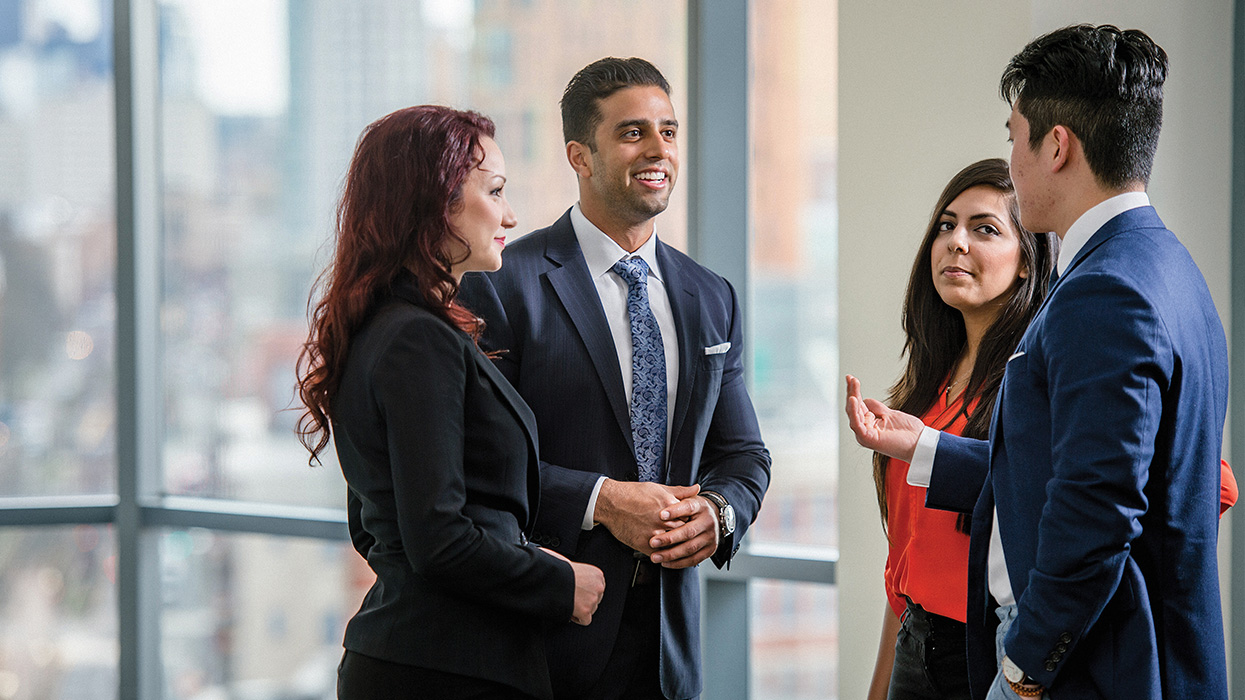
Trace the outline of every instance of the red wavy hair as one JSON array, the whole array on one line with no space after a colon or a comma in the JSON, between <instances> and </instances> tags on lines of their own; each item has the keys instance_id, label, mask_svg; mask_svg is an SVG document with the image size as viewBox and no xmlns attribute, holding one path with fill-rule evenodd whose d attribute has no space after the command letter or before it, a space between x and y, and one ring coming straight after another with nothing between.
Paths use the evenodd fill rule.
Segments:
<instances>
[{"instance_id":1,"label":"red wavy hair","mask_svg":"<svg viewBox=\"0 0 1245 700\"><path fill-rule=\"evenodd\" d=\"M452 239L468 244L451 229L449 217L461 204L463 182L482 159L481 139L495 136L494 122L479 113L426 105L400 109L370 124L360 136L347 174L343 194L337 208L336 244L333 262L318 277L309 299L310 331L297 362L298 392L305 409L296 429L314 464L330 438L331 405L340 381L352 337L404 268L412 271L430 311L478 339L482 321L454 302L459 286L452 275L447 243Z\"/></svg>"}]
</instances>

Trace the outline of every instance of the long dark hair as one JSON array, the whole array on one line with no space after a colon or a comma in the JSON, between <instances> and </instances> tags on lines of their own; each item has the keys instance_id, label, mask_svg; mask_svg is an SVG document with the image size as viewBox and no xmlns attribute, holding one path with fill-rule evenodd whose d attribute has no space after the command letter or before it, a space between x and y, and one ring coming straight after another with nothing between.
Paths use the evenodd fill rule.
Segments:
<instances>
[{"instance_id":1,"label":"long dark hair","mask_svg":"<svg viewBox=\"0 0 1245 700\"><path fill-rule=\"evenodd\" d=\"M481 139L495 135L494 123L482 115L441 106L417 106L398 110L372 123L362 132L352 159L337 212L336 245L333 263L319 276L311 294L310 331L297 363L298 392L305 409L296 428L313 464L329 441L331 410L352 337L405 268L412 272L429 311L478 339L482 322L455 302L459 287L451 273L450 239L470 247L450 226L450 216L460 206L463 182L482 159Z\"/></svg>"},{"instance_id":2,"label":"long dark hair","mask_svg":"<svg viewBox=\"0 0 1245 700\"><path fill-rule=\"evenodd\" d=\"M943 302L934 285L931 270L931 253L943 213L958 196L976 186L987 186L1007 196L1009 221L1018 234L1021 255L1020 266L1030 274L1020 279L982 339L970 378L963 392L960 412L947 421L947 426L966 413L974 398L978 402L968 418L963 434L967 437L986 439L993 407L1008 359L1044 298L1058 243L1052 234L1034 234L1021 227L1017 200L1006 160L989 158L966 166L947 183L934 208L909 277L901 323L906 337L903 351L907 358L905 371L891 388L886 405L918 417L930 409L964 349L967 339L962 313ZM890 459L876 452L873 459L875 485L884 528L887 520L886 474ZM956 528L967 533L967 519L961 516Z\"/></svg>"}]
</instances>

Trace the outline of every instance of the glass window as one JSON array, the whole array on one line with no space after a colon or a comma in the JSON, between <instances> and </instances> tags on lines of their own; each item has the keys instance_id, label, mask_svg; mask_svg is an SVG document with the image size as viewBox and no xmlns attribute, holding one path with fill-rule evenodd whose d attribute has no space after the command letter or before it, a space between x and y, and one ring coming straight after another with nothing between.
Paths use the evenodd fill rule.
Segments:
<instances>
[{"instance_id":1,"label":"glass window","mask_svg":"<svg viewBox=\"0 0 1245 700\"><path fill-rule=\"evenodd\" d=\"M358 607L374 579L365 562L348 544L266 536L225 534L199 529L166 531L161 538L161 567L163 598L162 643L167 699L176 700L222 697L266 699L335 697L336 669L341 656L345 623Z\"/></svg>"},{"instance_id":2,"label":"glass window","mask_svg":"<svg viewBox=\"0 0 1245 700\"><path fill-rule=\"evenodd\" d=\"M165 403L164 485L168 493L323 506L341 506L344 490L331 449L325 455L323 470L307 471L306 454L294 437L294 364L306 333L306 305L312 279L330 259L334 205L357 137L368 122L410 104L434 102L476 109L494 118L511 177L507 190L523 232L551 224L576 198L575 178L565 160L558 104L564 85L581 66L605 55L646 56L664 70L675 89L676 111L686 113L686 5L617 3L610 0L576 3L391 2L387 0L310 0L291 5L284 0L160 0L163 143L164 292L162 309ZM686 197L677 197L659 223L662 238L682 247L686 239Z\"/></svg>"},{"instance_id":3,"label":"glass window","mask_svg":"<svg viewBox=\"0 0 1245 700\"><path fill-rule=\"evenodd\" d=\"M765 440L774 460L773 479L752 536L756 540L837 547L837 424L841 415L836 324L837 213L836 196L837 131L836 114L836 5L832 3L753 3L751 7L750 30L752 73L749 87L753 240L750 258L753 297L748 316L752 331L754 398Z\"/></svg>"},{"instance_id":4,"label":"glass window","mask_svg":"<svg viewBox=\"0 0 1245 700\"><path fill-rule=\"evenodd\" d=\"M823 547L837 547L838 420L841 415L837 341L837 3L752 2L750 8L750 64L749 105L752 242L749 257L752 296L748 315L753 353L752 393L765 440L773 458L772 480L761 512L749 538L755 543L772 542ZM754 698L832 698L837 696L838 623L837 588L832 586L756 580L751 587L753 694Z\"/></svg>"},{"instance_id":5,"label":"glass window","mask_svg":"<svg viewBox=\"0 0 1245 700\"><path fill-rule=\"evenodd\" d=\"M115 477L114 307L115 221L111 2L76 0L8 0L0 3L0 184L0 496L96 494L113 492Z\"/></svg>"},{"instance_id":6,"label":"glass window","mask_svg":"<svg viewBox=\"0 0 1245 700\"><path fill-rule=\"evenodd\" d=\"M837 697L838 679L837 588L833 586L769 580L754 580L750 587L752 618L751 622L752 684L750 697L756 700L829 700Z\"/></svg>"},{"instance_id":7,"label":"glass window","mask_svg":"<svg viewBox=\"0 0 1245 700\"><path fill-rule=\"evenodd\" d=\"M117 697L117 633L114 538L110 526L81 525L72 527L0 529L0 699L79 698L86 700L111 700Z\"/></svg>"}]
</instances>

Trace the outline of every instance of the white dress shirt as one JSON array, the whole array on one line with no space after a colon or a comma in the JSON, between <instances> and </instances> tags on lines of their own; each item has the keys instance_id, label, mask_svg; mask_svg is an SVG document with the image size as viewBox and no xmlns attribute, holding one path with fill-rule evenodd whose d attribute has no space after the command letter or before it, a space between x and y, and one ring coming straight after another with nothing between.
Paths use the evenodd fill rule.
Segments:
<instances>
[{"instance_id":1,"label":"white dress shirt","mask_svg":"<svg viewBox=\"0 0 1245 700\"><path fill-rule=\"evenodd\" d=\"M649 302L660 332L665 356L667 387L667 456L671 424L675 403L679 372L678 338L675 332L674 320L664 280L656 254L657 235L655 230L645 243L633 253L629 253L585 217L577 202L571 210L570 216L574 231L596 289L611 332L620 367L624 391L629 406L632 394L632 345L630 319L627 308L628 284L611 268L620 260L639 257L649 266L648 285ZM606 477L602 476L597 481L589 500L582 525L585 530L592 528L596 501L602 484Z\"/></svg>"},{"instance_id":2,"label":"white dress shirt","mask_svg":"<svg viewBox=\"0 0 1245 700\"><path fill-rule=\"evenodd\" d=\"M1109 221L1123 212L1149 205L1148 195L1144 192L1127 192L1105 200L1085 212L1075 221L1062 238L1057 267L1058 274L1062 276L1076 255L1096 232ZM989 591L1000 606L1015 604L1015 598L1007 572L1002 542L999 532L997 510L997 505L994 512L988 556L988 577ZM907 480L911 486L929 487L940 431L927 427L922 431L910 465Z\"/></svg>"}]
</instances>

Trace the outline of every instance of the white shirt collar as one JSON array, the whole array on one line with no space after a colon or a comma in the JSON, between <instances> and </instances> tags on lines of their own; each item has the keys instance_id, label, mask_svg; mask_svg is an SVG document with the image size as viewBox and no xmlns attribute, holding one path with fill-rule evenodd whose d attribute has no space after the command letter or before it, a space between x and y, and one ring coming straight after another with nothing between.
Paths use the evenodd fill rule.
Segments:
<instances>
[{"instance_id":1,"label":"white shirt collar","mask_svg":"<svg viewBox=\"0 0 1245 700\"><path fill-rule=\"evenodd\" d=\"M1150 205L1147 193L1142 191L1122 193L1103 201L1083 213L1069 228L1061 243L1057 265L1058 275L1063 275L1070 263L1081 249L1098 230L1113 218L1126 211Z\"/></svg>"},{"instance_id":2,"label":"white shirt collar","mask_svg":"<svg viewBox=\"0 0 1245 700\"><path fill-rule=\"evenodd\" d=\"M652 235L648 239L635 253L629 253L596 226L590 222L582 212L580 205L577 203L572 207L570 215L573 228L589 271L594 279L611 271L614 264L623 258L641 257L650 269L650 275L665 283L656 256L657 233L655 227Z\"/></svg>"}]
</instances>

